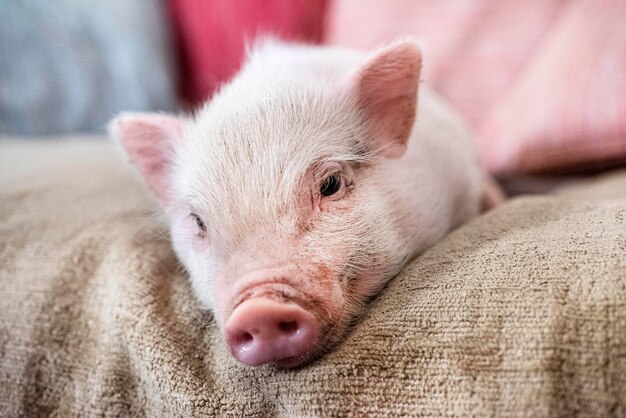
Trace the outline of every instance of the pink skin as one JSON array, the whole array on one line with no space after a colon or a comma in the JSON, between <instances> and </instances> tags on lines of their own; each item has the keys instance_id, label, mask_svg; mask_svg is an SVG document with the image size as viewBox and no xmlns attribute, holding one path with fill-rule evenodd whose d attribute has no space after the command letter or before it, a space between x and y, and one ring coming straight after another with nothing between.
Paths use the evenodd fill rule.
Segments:
<instances>
[{"instance_id":1,"label":"pink skin","mask_svg":"<svg viewBox=\"0 0 626 418\"><path fill-rule=\"evenodd\" d=\"M445 121L434 123L434 139L420 138L410 153L407 146L415 118L421 54L413 42L400 42L354 62L355 67L337 76L341 83L318 82L327 69L307 81L274 83L276 57L246 69L191 121L167 115L125 114L112 122L111 130L167 211L174 250L189 272L194 291L203 305L212 310L233 356L243 364L253 366L269 363L295 368L315 359L344 336L350 323L361 314L367 303L412 256L433 244L453 226L471 216L478 203L470 182L474 172L466 150L453 144L454 130L447 143L435 135L447 126ZM308 99L309 89L342 89ZM333 177L338 187L331 193L323 193L323 183ZM454 177L447 176L449 165L469 170ZM306 50L294 54L297 60L314 51ZM454 202L466 204L468 210L457 210ZM263 92L263 100L255 99L255 89ZM456 160L443 159L443 155L457 156ZM262 82L262 76L271 78L269 83Z\"/></svg>"},{"instance_id":2,"label":"pink skin","mask_svg":"<svg viewBox=\"0 0 626 418\"><path fill-rule=\"evenodd\" d=\"M280 246L279 233L271 226L266 226L231 253L227 262L214 272L214 294L219 296L212 303L217 321L223 325L226 341L233 356L243 364L255 366L270 362L285 367L294 367L308 361L318 353L332 335L343 328L346 316L344 296L348 289L338 278L333 269L321 263L311 263L313 259L325 258L331 261L336 270L343 270L350 253L338 246L306 245L307 229L324 214L339 212L353 209L353 196L348 196L351 182L351 171L336 163L318 166L302 177L307 187L302 187L297 206L298 220L290 235ZM194 258L210 250L210 236L199 229L194 219L184 215L189 211L181 211L181 224L186 235L194 235L190 257ZM337 193L327 197L320 195L319 183L329 175L338 172L344 173L343 186ZM280 323L294 323L296 328L286 331L280 328ZM272 240L273 248L267 248L268 236ZM259 253L266 257L262 263L258 258ZM248 338L241 338L242 334L249 334Z\"/></svg>"},{"instance_id":3,"label":"pink skin","mask_svg":"<svg viewBox=\"0 0 626 418\"><path fill-rule=\"evenodd\" d=\"M308 362L317 356L343 334L352 315L346 308L346 294L358 300L373 294L384 283L379 280L352 278L353 288L348 289L348 281L338 279L338 272L344 272L350 253L346 248L326 242L306 244L307 230L326 214L340 215L345 211L353 211L358 194L350 191L350 170L341 170L345 175L343 189L331 197L320 196L319 179L342 168L334 164L317 169L315 174L303 176L309 185L298 201L298 221L292 233L280 243L279 235L271 225L263 228L228 256L228 260L214 272L212 294L217 296L211 302L216 320L224 329L225 339L231 353L241 363L251 366L273 363L283 367L296 367ZM191 245L178 249L179 255L186 254L187 258L194 259L212 250L210 236L198 227L194 218L188 215L189 210L180 210L175 217L172 233L193 237ZM367 273L375 276L384 272L372 266ZM332 266L312 261L326 258ZM267 246L268 236L272 239L272 248ZM264 255L264 260L260 262L258 254ZM286 323L291 325L285 329L280 326ZM174 244L180 241L173 235Z\"/></svg>"},{"instance_id":4,"label":"pink skin","mask_svg":"<svg viewBox=\"0 0 626 418\"><path fill-rule=\"evenodd\" d=\"M251 366L273 363L283 367L297 367L310 361L335 342L345 331L353 314L346 307L346 296L360 301L375 293L384 283L379 277L385 277L385 270L379 266L373 265L365 272L348 280L341 280L340 275L344 274L350 254L347 248L329 241L307 244L308 230L327 214L341 216L342 212L353 210L359 193L350 192L348 185L353 181L348 176L350 170L344 170L346 186L335 195L328 197L320 196L318 183L323 174L303 177L310 182L298 205L299 220L291 234L280 243L280 235L270 226L263 228L254 236L249 237L245 244L229 255L227 262L214 272L213 294L217 296L212 303L216 319L223 326L226 342L232 355L243 364ZM190 257L194 258L210 250L210 238L195 226L195 221L187 217L182 221L190 228L196 228ZM332 169L322 168L320 173L336 172L337 166ZM268 249L266 237L271 237L273 246ZM329 264L310 261L328 259ZM258 254L263 254L265 259L260 262ZM290 324L285 330L284 324Z\"/></svg>"},{"instance_id":5,"label":"pink skin","mask_svg":"<svg viewBox=\"0 0 626 418\"><path fill-rule=\"evenodd\" d=\"M355 211L359 206L360 192L351 190L356 172L348 165L332 162L312 166L302 175L295 212L288 210L282 218L248 231L244 242L233 241L233 237L224 238L218 231L208 229L204 223L200 209L172 197L171 166L166 150L173 144L182 143L183 121L172 116L136 114L115 119L112 130L159 199L168 210L171 221L172 241L181 261L195 274L212 276L210 287L192 280L200 299L212 308L233 356L242 363L253 366L269 363L290 367L301 365L317 356L343 334L353 316L359 313L365 299L377 291L400 266L401 257L385 270L376 264L360 267L368 273L351 273L348 265L354 249L345 246L337 231L345 227L346 215L359 217ZM377 55L352 77L351 94L366 117L371 120L372 135L376 140L371 146L392 159L403 155L415 114L417 83L421 58L420 53L412 43L403 43ZM323 196L320 191L321 182L336 173L341 183L338 191L329 196ZM211 268L200 260L212 258ZM374 279L363 274L383 276ZM222 242L221 249L216 244Z\"/></svg>"}]
</instances>

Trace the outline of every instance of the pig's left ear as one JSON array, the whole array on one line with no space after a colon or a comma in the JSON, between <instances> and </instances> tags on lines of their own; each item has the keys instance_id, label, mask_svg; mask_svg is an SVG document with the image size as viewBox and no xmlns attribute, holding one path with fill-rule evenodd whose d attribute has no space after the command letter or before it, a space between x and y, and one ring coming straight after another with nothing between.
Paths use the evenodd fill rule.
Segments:
<instances>
[{"instance_id":1,"label":"pig's left ear","mask_svg":"<svg viewBox=\"0 0 626 418\"><path fill-rule=\"evenodd\" d=\"M398 158L404 153L414 123L417 104L417 95L421 65L421 51L413 41L403 41L391 45L376 52L358 71L354 79L352 89L358 105L366 118L371 124L373 140L372 148L381 152L388 158Z\"/></svg>"},{"instance_id":2,"label":"pig's left ear","mask_svg":"<svg viewBox=\"0 0 626 418\"><path fill-rule=\"evenodd\" d=\"M156 196L163 205L168 206L171 200L170 179L174 144L182 139L183 131L183 123L181 119L172 115L151 113L133 113L129 112L121 114L109 123L109 133L124 149L130 160L136 167Z\"/></svg>"}]
</instances>

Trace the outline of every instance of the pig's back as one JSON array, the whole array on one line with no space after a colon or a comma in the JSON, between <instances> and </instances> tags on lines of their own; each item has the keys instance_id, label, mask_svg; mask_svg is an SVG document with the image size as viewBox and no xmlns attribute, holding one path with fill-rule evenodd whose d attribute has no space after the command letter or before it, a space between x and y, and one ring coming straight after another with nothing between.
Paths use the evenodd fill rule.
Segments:
<instances>
[{"instance_id":1,"label":"pig's back","mask_svg":"<svg viewBox=\"0 0 626 418\"><path fill-rule=\"evenodd\" d=\"M483 174L474 149L472 137L469 130L459 115L437 94L422 84L418 94L418 107L414 127L408 145L407 151L402 158L404 164L410 167L419 167L414 174L422 176L419 183L428 183L432 186L421 186L431 190L423 194L434 201L442 211L447 211L451 221L450 227L455 227L478 214ZM434 211L442 214L438 209Z\"/></svg>"}]
</instances>

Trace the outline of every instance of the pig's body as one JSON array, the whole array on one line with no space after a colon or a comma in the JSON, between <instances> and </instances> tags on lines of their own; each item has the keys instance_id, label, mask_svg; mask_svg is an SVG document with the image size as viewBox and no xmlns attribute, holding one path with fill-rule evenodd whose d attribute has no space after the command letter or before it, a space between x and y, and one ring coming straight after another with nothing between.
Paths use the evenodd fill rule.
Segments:
<instances>
[{"instance_id":1,"label":"pig's body","mask_svg":"<svg viewBox=\"0 0 626 418\"><path fill-rule=\"evenodd\" d=\"M385 160L383 164L396 178L401 179L397 184L397 193L406 193L408 199L407 206L410 220L410 213L420 213L418 230L422 231L419 236L407 237L408 240L415 243L415 250L419 252L435 243L453 228L463 223L479 213L483 179L483 173L477 164L469 133L455 114L433 93L422 87L420 94L418 116L405 154L398 160ZM403 231L415 231L415 228L406 228L407 219L399 221Z\"/></svg>"},{"instance_id":2,"label":"pig's body","mask_svg":"<svg viewBox=\"0 0 626 418\"><path fill-rule=\"evenodd\" d=\"M417 118L415 108L421 55L412 43L406 42L369 54L339 49L284 45L270 42L254 50L240 74L189 121L162 115L125 114L112 123L113 134L119 139L165 207L170 219L172 240L178 256L189 271L195 292L206 307L212 309L233 354L243 363L253 365L273 362L292 367L311 360L339 340L367 303L411 258L436 242L452 229L479 213L484 176L475 159L468 134L454 114L435 95L420 88Z\"/></svg>"}]
</instances>

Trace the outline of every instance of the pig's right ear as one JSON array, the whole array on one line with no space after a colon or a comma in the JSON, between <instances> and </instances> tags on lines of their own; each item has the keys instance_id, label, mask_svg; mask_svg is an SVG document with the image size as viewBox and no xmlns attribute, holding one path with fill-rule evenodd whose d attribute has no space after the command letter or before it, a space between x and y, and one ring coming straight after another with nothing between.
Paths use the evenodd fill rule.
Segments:
<instances>
[{"instance_id":1,"label":"pig's right ear","mask_svg":"<svg viewBox=\"0 0 626 418\"><path fill-rule=\"evenodd\" d=\"M421 64L421 51L413 41L409 40L392 44L375 52L357 72L353 77L352 86L352 93L362 113L369 123L371 129L372 139L371 148L380 152L387 157L392 158L400 157L404 153L415 119L417 104L417 96Z\"/></svg>"},{"instance_id":2,"label":"pig's right ear","mask_svg":"<svg viewBox=\"0 0 626 418\"><path fill-rule=\"evenodd\" d=\"M183 138L183 120L171 115L151 113L139 113L130 112L121 114L109 123L109 133L123 148L131 161L142 175L148 185L163 205L168 206L171 200L170 189L170 176L173 153L173 146Z\"/></svg>"}]
</instances>

